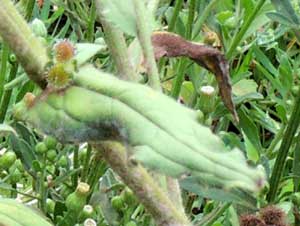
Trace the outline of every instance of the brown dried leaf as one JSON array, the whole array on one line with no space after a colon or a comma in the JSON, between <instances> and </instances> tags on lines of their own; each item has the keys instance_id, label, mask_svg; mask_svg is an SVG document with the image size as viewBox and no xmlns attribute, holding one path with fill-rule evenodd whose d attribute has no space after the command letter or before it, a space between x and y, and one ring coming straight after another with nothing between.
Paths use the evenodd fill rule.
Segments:
<instances>
[{"instance_id":1,"label":"brown dried leaf","mask_svg":"<svg viewBox=\"0 0 300 226\"><path fill-rule=\"evenodd\" d=\"M229 71L229 67L224 55L218 50L209 46L195 43L188 41L181 37L175 34L168 32L155 32L152 36L152 43L154 48L155 58L158 59L162 57L182 57L180 56L188 57L195 62L201 66L205 68L214 74L218 83L219 87L219 91L222 99L225 105L233 115L234 119L238 122L238 117L232 98L232 89L230 84Z\"/></svg>"}]
</instances>

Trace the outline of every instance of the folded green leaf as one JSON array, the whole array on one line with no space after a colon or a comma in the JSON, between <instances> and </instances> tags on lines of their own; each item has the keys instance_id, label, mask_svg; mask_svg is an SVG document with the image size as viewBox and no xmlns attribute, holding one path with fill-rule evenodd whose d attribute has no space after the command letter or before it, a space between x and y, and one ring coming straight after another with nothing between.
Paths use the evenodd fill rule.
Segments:
<instances>
[{"instance_id":1,"label":"folded green leaf","mask_svg":"<svg viewBox=\"0 0 300 226\"><path fill-rule=\"evenodd\" d=\"M137 159L150 168L167 174L176 177L192 175L200 180L204 179L210 183L221 184L227 188L238 187L254 191L258 190L265 184L265 176L263 171L249 167L244 156L239 150L227 151L219 138L211 133L210 129L199 125L196 112L182 106L170 98L145 86L120 80L110 75L101 72L88 65L81 68L74 76L73 85L63 90L56 91L46 90L41 96L36 98L33 103L21 102L16 108L15 113L16 117L26 120L47 133L55 135L63 142L96 142L108 139L118 139L132 146L134 151L132 158Z\"/></svg>"}]
</instances>

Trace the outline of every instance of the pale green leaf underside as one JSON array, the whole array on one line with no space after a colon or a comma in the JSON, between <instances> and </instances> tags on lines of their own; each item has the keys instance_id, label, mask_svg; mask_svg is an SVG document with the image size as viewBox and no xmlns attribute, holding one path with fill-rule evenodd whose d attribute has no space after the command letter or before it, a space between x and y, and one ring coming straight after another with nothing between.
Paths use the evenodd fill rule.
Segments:
<instances>
[{"instance_id":1,"label":"pale green leaf underside","mask_svg":"<svg viewBox=\"0 0 300 226\"><path fill-rule=\"evenodd\" d=\"M40 128L45 132L53 134L65 142L72 142L97 141L110 139L115 136L132 146L134 151L133 155L146 166L171 176L178 177L189 175L193 176L212 184L219 184L227 188L238 187L254 191L259 190L265 181L264 172L259 169L250 168L247 164L244 155L238 150L227 151L218 137L211 133L210 129L202 126L197 121L195 112L177 103L170 98L145 86L120 80L110 75L99 71L88 65L82 68L74 76L74 84L62 93L53 93L41 101L37 101L33 107L28 109L21 104L17 107L16 114Z\"/></svg>"}]
</instances>

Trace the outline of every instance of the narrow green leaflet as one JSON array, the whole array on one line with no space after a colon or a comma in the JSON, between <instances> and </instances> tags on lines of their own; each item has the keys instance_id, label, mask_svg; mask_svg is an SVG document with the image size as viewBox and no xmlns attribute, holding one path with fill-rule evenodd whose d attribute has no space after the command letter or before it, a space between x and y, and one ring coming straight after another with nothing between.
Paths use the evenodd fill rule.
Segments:
<instances>
[{"instance_id":1,"label":"narrow green leaflet","mask_svg":"<svg viewBox=\"0 0 300 226\"><path fill-rule=\"evenodd\" d=\"M15 110L15 116L31 123L45 132L56 136L63 142L96 142L108 139L117 139L132 146L134 151L132 158L137 159L149 168L174 177L191 176L212 184L218 184L228 189L237 187L257 192L265 183L265 175L263 170L249 167L243 154L237 149L230 151L226 150L220 139L211 133L210 129L199 125L196 112L182 106L170 98L145 86L120 80L111 75L101 72L89 65L85 65L74 76L74 84L62 91L46 91L42 96L37 98L30 105L26 100L18 104Z\"/></svg>"}]
</instances>

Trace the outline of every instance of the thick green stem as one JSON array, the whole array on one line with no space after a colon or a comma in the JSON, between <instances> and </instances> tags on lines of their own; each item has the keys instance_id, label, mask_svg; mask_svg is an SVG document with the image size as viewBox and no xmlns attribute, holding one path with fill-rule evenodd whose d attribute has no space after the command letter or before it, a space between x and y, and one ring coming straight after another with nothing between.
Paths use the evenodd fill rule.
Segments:
<instances>
[{"instance_id":1,"label":"thick green stem","mask_svg":"<svg viewBox=\"0 0 300 226\"><path fill-rule=\"evenodd\" d=\"M85 182L87 181L87 177L90 165L89 167L89 164L91 159L92 149L91 145L89 144L88 143L87 152L84 160L84 164L81 177L81 181Z\"/></svg>"},{"instance_id":2,"label":"thick green stem","mask_svg":"<svg viewBox=\"0 0 300 226\"><path fill-rule=\"evenodd\" d=\"M235 36L232 41L230 46L229 49L226 54L226 58L229 60L230 59L234 56L234 52L247 31L251 24L254 20L260 10L264 4L266 0L260 0L257 4L253 11L252 11L251 15L249 15L245 22L243 24L240 30Z\"/></svg>"},{"instance_id":3,"label":"thick green stem","mask_svg":"<svg viewBox=\"0 0 300 226\"><path fill-rule=\"evenodd\" d=\"M11 98L12 90L4 90L0 106L0 123L4 123L3 122L5 118L9 103ZM10 68L10 73L8 78L8 82L14 79L16 76L18 69L18 63L14 62L16 63L13 63L11 69Z\"/></svg>"},{"instance_id":4,"label":"thick green stem","mask_svg":"<svg viewBox=\"0 0 300 226\"><path fill-rule=\"evenodd\" d=\"M272 173L270 181L270 190L267 196L267 200L270 202L274 202L275 200L280 181L284 170L286 160L288 153L296 132L299 126L300 122L300 90L296 99L294 107L292 114L290 118L280 147L278 153L274 167Z\"/></svg>"},{"instance_id":5,"label":"thick green stem","mask_svg":"<svg viewBox=\"0 0 300 226\"><path fill-rule=\"evenodd\" d=\"M14 7L12 3L8 0L0 0L0 34L4 40L15 53L20 63L30 78L32 80L36 83L43 88L46 86L46 82L44 79L44 71L45 67L49 60L47 54L46 49L41 43L38 38L34 36L26 22Z\"/></svg>"},{"instance_id":6,"label":"thick green stem","mask_svg":"<svg viewBox=\"0 0 300 226\"><path fill-rule=\"evenodd\" d=\"M173 31L175 27L178 16L182 6L183 0L176 0L175 9L174 7L174 12L173 12L171 20L168 26L168 31Z\"/></svg>"},{"instance_id":7,"label":"thick green stem","mask_svg":"<svg viewBox=\"0 0 300 226\"><path fill-rule=\"evenodd\" d=\"M297 142L296 146L294 150L293 168L292 170L294 178L293 177L294 185L294 192L299 192L300 178L300 145L300 133L297 137Z\"/></svg>"},{"instance_id":8,"label":"thick green stem","mask_svg":"<svg viewBox=\"0 0 300 226\"><path fill-rule=\"evenodd\" d=\"M79 168L80 167L79 162L79 149L78 145L76 145L73 152L73 167L75 170ZM78 183L78 179L79 175L78 170L72 177L73 188L75 189L77 187Z\"/></svg>"},{"instance_id":9,"label":"thick green stem","mask_svg":"<svg viewBox=\"0 0 300 226\"><path fill-rule=\"evenodd\" d=\"M4 86L6 75L7 70L7 66L9 55L9 49L7 44L3 43L2 46L1 62L0 75L0 100L1 100L3 93Z\"/></svg>"},{"instance_id":10,"label":"thick green stem","mask_svg":"<svg viewBox=\"0 0 300 226\"><path fill-rule=\"evenodd\" d=\"M91 6L90 9L90 16L88 21L87 30L87 39L89 42L93 42L94 27L96 18L96 11L95 0L92 0Z\"/></svg>"},{"instance_id":11,"label":"thick green stem","mask_svg":"<svg viewBox=\"0 0 300 226\"><path fill-rule=\"evenodd\" d=\"M179 211L173 204L168 197L157 185L151 176L147 172L144 168L134 161L130 161L127 156L127 151L123 145L117 142L107 141L108 142L103 142L99 145L95 145L97 149L102 152L105 159L131 189L135 191L137 196L147 209L151 213L155 220L157 225L164 226L186 226L191 225L186 217L183 212Z\"/></svg>"},{"instance_id":12,"label":"thick green stem","mask_svg":"<svg viewBox=\"0 0 300 226\"><path fill-rule=\"evenodd\" d=\"M154 54L153 48L151 40L152 31L150 27L148 26L147 21L146 14L147 16L146 9L147 10L143 1L137 0L133 0L133 3L136 15L136 19L138 35L138 38L140 42L145 60L145 64L147 69L149 80L149 85L153 88L160 91L161 89L159 75L155 59Z\"/></svg>"},{"instance_id":13,"label":"thick green stem","mask_svg":"<svg viewBox=\"0 0 300 226\"><path fill-rule=\"evenodd\" d=\"M118 71L118 75L125 80L138 81L138 77L134 71L133 66L132 66L130 61L128 60L130 59L128 55L126 42L122 32L112 24L108 21L107 21L105 17L105 13L103 11L105 7L103 6L104 2L100 0L96 0L96 11L99 17L104 28L106 42L110 50Z\"/></svg>"},{"instance_id":14,"label":"thick green stem","mask_svg":"<svg viewBox=\"0 0 300 226\"><path fill-rule=\"evenodd\" d=\"M189 8L188 19L186 29L186 33L185 35L187 40L191 39L192 33L193 24L194 20L195 12L196 1L194 0L190 0L189 3Z\"/></svg>"},{"instance_id":15,"label":"thick green stem","mask_svg":"<svg viewBox=\"0 0 300 226\"><path fill-rule=\"evenodd\" d=\"M184 59L180 60L177 72L177 74L176 78L173 83L171 92L171 96L176 99L178 98L180 93L182 84L184 80L185 71L188 61L187 59ZM192 29L195 11L195 0L190 0L189 11L188 20L186 26L186 31L185 35L187 39L190 39L192 34Z\"/></svg>"},{"instance_id":16,"label":"thick green stem","mask_svg":"<svg viewBox=\"0 0 300 226\"><path fill-rule=\"evenodd\" d=\"M203 24L211 12L213 8L219 0L211 0L204 10L205 11L201 12L200 16L196 22L194 26L193 39L198 35L201 30Z\"/></svg>"}]
</instances>

